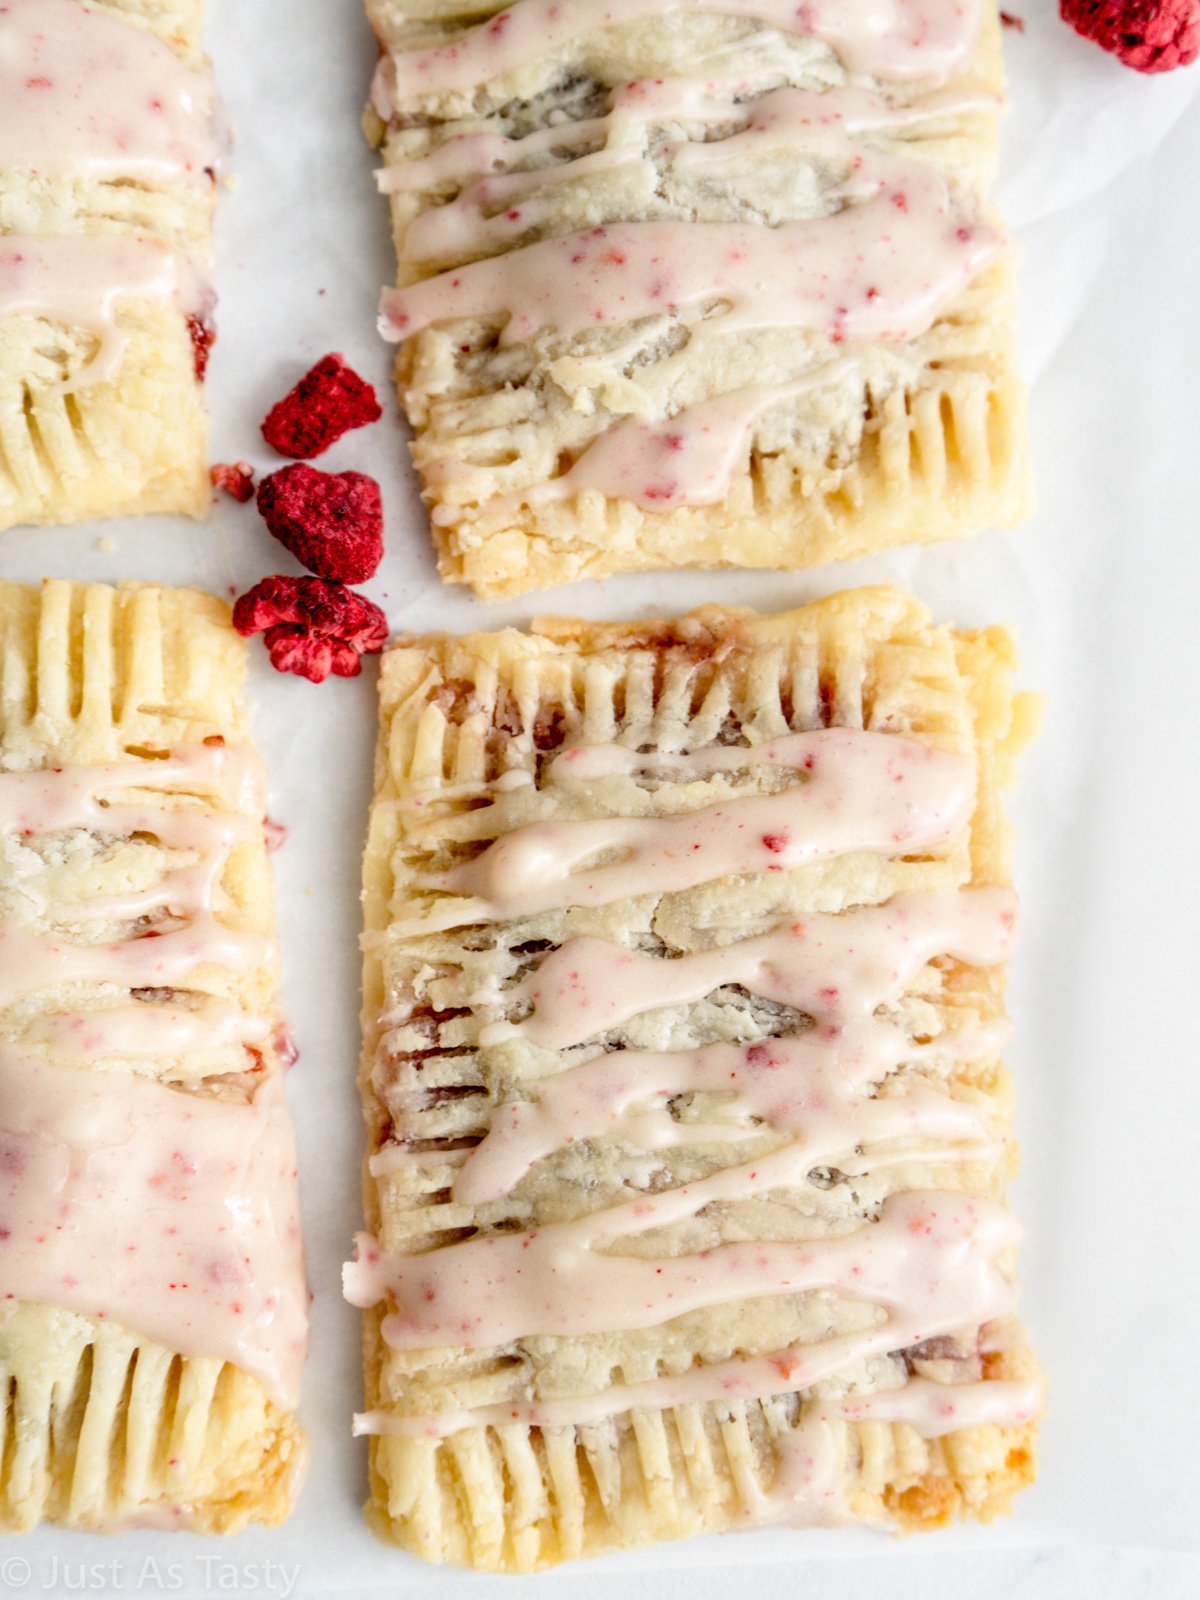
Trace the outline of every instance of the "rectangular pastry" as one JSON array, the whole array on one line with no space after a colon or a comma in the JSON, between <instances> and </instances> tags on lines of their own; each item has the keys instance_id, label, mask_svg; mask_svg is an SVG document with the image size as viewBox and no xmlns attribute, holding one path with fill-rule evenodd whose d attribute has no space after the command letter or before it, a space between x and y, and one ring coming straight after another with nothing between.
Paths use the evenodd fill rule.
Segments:
<instances>
[{"instance_id":1,"label":"rectangular pastry","mask_svg":"<svg viewBox=\"0 0 1200 1600\"><path fill-rule=\"evenodd\" d=\"M370 1523L380 1535L432 1560L519 1571L654 1540L751 1525L864 1523L909 1530L1001 1512L1032 1475L1039 1372L1015 1313L1015 1224L1003 1201L1015 1157L1004 1066L1003 966L1015 936L1007 832L999 801L1031 714L1012 690L1013 647L1005 631L955 632L895 589L853 591L778 618L710 607L680 620L612 626L545 620L533 632L406 639L384 658L377 788L366 859L365 1103L369 1229L345 1275L349 1299L366 1310L366 1434L371 1436Z\"/></svg>"},{"instance_id":2,"label":"rectangular pastry","mask_svg":"<svg viewBox=\"0 0 1200 1600\"><path fill-rule=\"evenodd\" d=\"M58 523L142 512L204 513L209 495L202 382L212 334L211 229L217 182L218 146L211 75L199 49L199 0L9 0L0 10L0 367L0 530L16 523Z\"/></svg>"},{"instance_id":3,"label":"rectangular pastry","mask_svg":"<svg viewBox=\"0 0 1200 1600\"><path fill-rule=\"evenodd\" d=\"M692 565L798 568L1019 520L1028 502L1023 388L1015 364L1010 253L988 205L1002 76L995 0L820 0L800 6L784 0L534 0L464 9L438 0L367 0L383 52L368 120L384 146L380 186L391 198L400 287L384 294L380 329L401 344L397 370L444 577L491 597L619 571Z\"/></svg>"},{"instance_id":4,"label":"rectangular pastry","mask_svg":"<svg viewBox=\"0 0 1200 1600\"><path fill-rule=\"evenodd\" d=\"M193 591L48 582L39 589L0 583L0 1338L0 1531L24 1530L43 1520L93 1531L152 1525L222 1533L286 1517L302 1478L307 1446L295 1416L308 1306L298 1216L293 1137L282 1088L291 1049L281 1020L271 878L264 838L264 772L248 740L243 647L221 602Z\"/></svg>"}]
</instances>

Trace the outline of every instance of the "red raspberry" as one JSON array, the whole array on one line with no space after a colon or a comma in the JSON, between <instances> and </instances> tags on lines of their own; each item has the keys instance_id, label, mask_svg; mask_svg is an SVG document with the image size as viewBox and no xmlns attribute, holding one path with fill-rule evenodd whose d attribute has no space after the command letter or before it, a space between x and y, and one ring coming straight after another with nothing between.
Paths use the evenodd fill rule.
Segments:
<instances>
[{"instance_id":1,"label":"red raspberry","mask_svg":"<svg viewBox=\"0 0 1200 1600\"><path fill-rule=\"evenodd\" d=\"M254 495L254 471L250 464L243 460L233 464L219 463L212 466L210 476L213 486L222 490L240 503L247 503Z\"/></svg>"},{"instance_id":2,"label":"red raspberry","mask_svg":"<svg viewBox=\"0 0 1200 1600\"><path fill-rule=\"evenodd\" d=\"M1127 65L1144 73L1161 72L1192 63L1200 52L1200 0L1061 0L1061 15L1082 35L1092 39Z\"/></svg>"},{"instance_id":3,"label":"red raspberry","mask_svg":"<svg viewBox=\"0 0 1200 1600\"><path fill-rule=\"evenodd\" d=\"M283 468L263 479L257 491L257 506L271 534L314 573L323 578L348 583L364 582L376 572L383 554L383 522L380 489L375 480L360 473L329 474L299 462Z\"/></svg>"},{"instance_id":4,"label":"red raspberry","mask_svg":"<svg viewBox=\"0 0 1200 1600\"><path fill-rule=\"evenodd\" d=\"M243 637L263 632L273 667L282 672L291 672L318 683L331 673L348 678L361 673L361 655L380 652L388 638L388 624L383 611L371 601L340 584L313 577L267 576L235 602L232 624Z\"/></svg>"},{"instance_id":5,"label":"red raspberry","mask_svg":"<svg viewBox=\"0 0 1200 1600\"><path fill-rule=\"evenodd\" d=\"M296 459L310 459L321 454L347 432L378 420L383 415L373 387L350 368L338 352L324 356L270 412L262 425L262 433L268 444L281 454Z\"/></svg>"}]
</instances>

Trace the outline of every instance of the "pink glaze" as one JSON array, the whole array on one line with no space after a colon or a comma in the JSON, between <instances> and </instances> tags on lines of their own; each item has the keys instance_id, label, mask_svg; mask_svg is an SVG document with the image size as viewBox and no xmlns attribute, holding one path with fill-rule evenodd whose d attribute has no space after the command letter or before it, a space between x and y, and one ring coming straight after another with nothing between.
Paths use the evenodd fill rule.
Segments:
<instances>
[{"instance_id":1,"label":"pink glaze","mask_svg":"<svg viewBox=\"0 0 1200 1600\"><path fill-rule=\"evenodd\" d=\"M175 987L207 966L224 967L235 972L250 971L274 958L274 942L260 935L230 928L208 913L161 934L153 930L122 941L104 944L75 943L27 931L18 924L0 921L0 1010L24 997L64 984L115 984L128 988Z\"/></svg>"},{"instance_id":2,"label":"pink glaze","mask_svg":"<svg viewBox=\"0 0 1200 1600\"><path fill-rule=\"evenodd\" d=\"M393 343L413 336L436 323L455 319L504 318L499 344L504 348L551 331L560 339L656 316L686 316L707 335L799 326L836 343L855 340L903 342L926 332L946 305L999 253L1002 237L987 224L964 222L954 211L946 182L933 172L914 169L907 179L826 217L769 226L737 222L656 221L616 223L534 243L450 270L381 296L380 332Z\"/></svg>"},{"instance_id":3,"label":"pink glaze","mask_svg":"<svg viewBox=\"0 0 1200 1600\"><path fill-rule=\"evenodd\" d=\"M492 509L566 499L588 492L630 499L647 511L663 513L684 505L699 506L720 503L728 495L735 473L746 464L753 425L770 409L818 389L828 393L841 377L856 370L850 361L824 363L811 376L792 384L742 389L688 406L661 422L628 417L609 427L558 477L492 501Z\"/></svg>"},{"instance_id":4,"label":"pink glaze","mask_svg":"<svg viewBox=\"0 0 1200 1600\"><path fill-rule=\"evenodd\" d=\"M718 1197L743 1197L754 1189L749 1169L727 1169L711 1179L604 1211L520 1233L483 1236L425 1254L398 1256L383 1253L369 1236L360 1236L358 1260L345 1268L345 1291L352 1304L367 1308L387 1297L398 1309L384 1319L384 1337L394 1349L504 1346L524 1337L566 1337L656 1326L697 1309L734 1301L831 1289L885 1307L885 1322L865 1333L845 1335L800 1353L815 1364L814 1382L838 1347L838 1363L917 1342L937 1333L988 1321L1013 1309L1014 1285L995 1262L1019 1237L1012 1215L988 1200L955 1192L918 1191L890 1196L877 1220L839 1238L787 1243L757 1241L719 1245L699 1254L671 1257L621 1255L597 1247L695 1213Z\"/></svg>"},{"instance_id":5,"label":"pink glaze","mask_svg":"<svg viewBox=\"0 0 1200 1600\"><path fill-rule=\"evenodd\" d=\"M1042 1386L1034 1380L990 1380L961 1384L943 1384L916 1377L898 1388L821 1404L821 1415L853 1422L874 1421L912 1426L923 1438L942 1437L958 1429L985 1425L1018 1426L1035 1418L1042 1404Z\"/></svg>"},{"instance_id":6,"label":"pink glaze","mask_svg":"<svg viewBox=\"0 0 1200 1600\"><path fill-rule=\"evenodd\" d=\"M418 214L404 232L403 257L407 260L467 259L507 248L531 230L553 222L555 188L619 166L639 170L650 189L659 183L659 168L698 176L735 160L775 154L847 169L847 179L830 194L834 199L866 198L888 185L928 182L930 170L901 152L882 154L856 142L856 135L873 132L891 134L969 112L997 112L998 98L977 93L939 91L907 105L893 105L880 95L857 87L816 91L785 86L745 100L745 88L686 79L640 80L614 88L607 116L544 129L517 141L490 134L463 135L446 142L428 157L381 169L378 186L385 193L409 192L455 179L474 179L455 198ZM733 131L725 138L690 139L684 129L700 125L705 131L729 124ZM508 170L519 163L541 160L550 153L564 157L555 164ZM648 129L666 124L662 133L649 141ZM588 153L572 153L599 144Z\"/></svg>"},{"instance_id":7,"label":"pink glaze","mask_svg":"<svg viewBox=\"0 0 1200 1600\"><path fill-rule=\"evenodd\" d=\"M372 96L377 110L387 119L416 97L470 91L563 48L592 30L670 15L711 14L747 18L790 35L808 35L832 47L848 71L894 81L941 81L968 66L978 35L979 20L976 0L802 0L641 0L520 0L442 47L394 53L383 61Z\"/></svg>"},{"instance_id":8,"label":"pink glaze","mask_svg":"<svg viewBox=\"0 0 1200 1600\"><path fill-rule=\"evenodd\" d=\"M500 346L553 333L564 338L653 316L685 317L692 337L707 338L769 327L802 327L837 344L858 340L901 342L921 336L1002 247L999 233L958 216L946 180L906 154L873 152L854 137L866 131L892 131L996 103L986 96L942 93L900 108L859 87L816 92L786 86L746 102L718 86L689 79L618 87L606 117L539 131L520 142L482 133L451 141L425 160L387 170L382 187L401 190L485 165L485 174L447 203L426 209L406 229L403 256L412 261L465 260L469 263L382 296L380 327L385 339L400 340L450 318L501 317ZM751 430L765 412L814 388L829 388L849 367L820 362L813 373L791 385L752 387L697 402L666 417L616 419L561 476L496 500L497 512L591 492L631 499L649 513L721 502L746 456ZM553 220L553 188L603 169L640 164L649 188L657 185L659 162L692 173L772 148L840 172L827 197L843 207L826 217L777 225L670 221L617 223L521 246L516 241ZM646 148L646 129L655 122L699 119L736 126L729 138L689 141L685 136ZM599 141L600 147L549 167L507 172L512 161L570 152Z\"/></svg>"},{"instance_id":9,"label":"pink glaze","mask_svg":"<svg viewBox=\"0 0 1200 1600\"><path fill-rule=\"evenodd\" d=\"M72 1012L56 1012L33 1021L27 1026L26 1037L32 1042L44 1044L56 1054L79 1060L95 1060L114 1057L166 1060L194 1051L211 1051L240 1045L261 1050L272 1039L272 1029L266 1019L246 1012L234 1004L206 996L197 1010L149 1002Z\"/></svg>"},{"instance_id":10,"label":"pink glaze","mask_svg":"<svg viewBox=\"0 0 1200 1600\"><path fill-rule=\"evenodd\" d=\"M189 68L154 33L74 0L5 0L0 12L0 168L34 172L48 178L134 179L157 186L175 180L212 181L217 163L212 87L208 74Z\"/></svg>"},{"instance_id":11,"label":"pink glaze","mask_svg":"<svg viewBox=\"0 0 1200 1600\"><path fill-rule=\"evenodd\" d=\"M82 829L102 838L152 837L161 847L195 857L190 865L169 870L154 887L105 898L95 897L57 913L60 920L130 920L160 914L200 917L209 908L231 852L239 845L263 843L264 827L261 816L264 788L261 765L251 753L227 746L180 747L167 759L0 775L0 832L29 837ZM225 804L251 810L217 811L187 804L168 811L159 804L114 800L112 794L133 789L183 797L216 793Z\"/></svg>"},{"instance_id":12,"label":"pink glaze","mask_svg":"<svg viewBox=\"0 0 1200 1600\"><path fill-rule=\"evenodd\" d=\"M196 856L192 866L168 870L154 887L104 899L94 898L64 912L61 920L150 921L150 928L137 927L131 937L111 943L80 943L33 931L20 922L0 920L0 1008L31 994L66 983L116 983L131 988L172 987L204 966L217 965L240 971L273 960L273 943L260 935L226 926L213 913L214 897L230 851L238 844L261 841L261 769L253 757L225 746L182 747L165 760L135 760L103 766L0 774L0 832L31 838L84 828L101 837L125 838L144 832L166 847ZM157 789L169 795L216 795L230 805L252 806L253 816L192 806L168 810L152 804L106 799L122 791ZM163 916L183 920L181 926L154 927Z\"/></svg>"},{"instance_id":13,"label":"pink glaze","mask_svg":"<svg viewBox=\"0 0 1200 1600\"><path fill-rule=\"evenodd\" d=\"M473 1005L529 1004L524 1020L484 1026L481 1049L515 1038L561 1053L656 1008L688 1004L733 984L803 1014L798 1032L749 1044L720 1043L673 1051L614 1050L528 1081L519 1099L497 1106L482 1143L456 1152L379 1151L373 1172L428 1159L456 1167L452 1200L471 1207L503 1201L538 1163L579 1142L618 1139L636 1148L742 1144L737 1161L673 1189L645 1192L570 1220L477 1236L421 1255L391 1254L365 1234L345 1275L346 1297L363 1307L387 1303L382 1336L395 1349L487 1349L537 1337L568 1338L659 1326L693 1311L737 1301L828 1292L874 1304L880 1315L859 1330L763 1355L738 1356L641 1382L617 1383L582 1399L529 1398L432 1416L367 1415L357 1431L438 1439L474 1426L580 1426L632 1410L800 1393L868 1358L1010 1317L1017 1295L1007 1259L1019 1230L1002 1206L968 1193L919 1190L891 1194L877 1216L832 1239L728 1241L689 1255L622 1254L622 1240L635 1242L718 1207L803 1188L817 1165L863 1176L891 1163L996 1160L1006 1138L976 1102L947 1093L935 1082L953 1062L996 1060L1004 1029L972 1019L920 1040L891 1014L929 962L945 957L987 968L1004 962L1016 939L1016 898L1005 888L917 890L837 914L812 913L711 951L665 960L588 936L567 941L514 988L477 995ZM478 897L461 913L435 913L434 925L516 917L698 883L731 871L757 871L868 847L892 854L948 840L966 825L975 799L972 763L893 737L835 728L749 746L649 755L617 745L581 746L557 755L541 777L546 793L605 783L604 804L759 767L796 773L799 781L773 795L739 796L689 814L540 823L513 830L436 885ZM895 1391L806 1400L799 1425L780 1443L773 1482L738 1485L749 1522L835 1523L844 1516L829 1425L836 1420L905 1422L929 1438L984 1422L1015 1426L1037 1412L1038 1385L992 1382L949 1387L918 1379ZM586 872L579 863L617 849L625 858ZM787 817L759 818L759 803L794 807ZM897 817L895 783L901 772L907 810ZM678 1122L670 1103L696 1095Z\"/></svg>"},{"instance_id":14,"label":"pink glaze","mask_svg":"<svg viewBox=\"0 0 1200 1600\"><path fill-rule=\"evenodd\" d=\"M747 100L742 79L730 84L708 79L668 78L634 80L611 89L606 115L548 126L516 140L493 132L452 136L429 154L377 169L377 185L382 194L416 192L446 184L471 184L528 168L518 175L556 181L558 166L532 167L531 163L550 154L569 155L588 143L620 144L625 159L637 158L628 141L653 125L737 123L744 138L698 142L671 139L662 146L676 163L718 164L730 154L777 144L785 148L792 139L809 136L814 124L839 125L848 133L899 131L937 118L1000 110L1001 102L997 96L970 91L937 91L900 106L862 88L811 90L784 86Z\"/></svg>"},{"instance_id":15,"label":"pink glaze","mask_svg":"<svg viewBox=\"0 0 1200 1600\"><path fill-rule=\"evenodd\" d=\"M801 1181L810 1168L825 1163L855 1173L884 1164L877 1148L868 1160L857 1148L901 1141L901 1158L919 1148L922 1160L931 1160L927 1141L941 1141L938 1159L962 1160L964 1144L987 1150L994 1135L982 1110L918 1084L894 1097L872 1098L868 1092L902 1064L974 1059L997 1045L983 1030L969 1029L915 1046L898 1026L870 1017L849 1025L745 1045L715 1044L687 1052L614 1051L528 1086L531 1098L498 1106L483 1142L467 1153L452 1193L455 1201L478 1206L509 1195L537 1162L580 1141L616 1137L642 1149L742 1141L779 1131L798 1136L790 1151ZM721 1096L710 1121L676 1121L667 1108L672 1097L696 1093Z\"/></svg>"},{"instance_id":16,"label":"pink glaze","mask_svg":"<svg viewBox=\"0 0 1200 1600\"><path fill-rule=\"evenodd\" d=\"M424 1256L394 1257L364 1239L357 1266L347 1269L347 1293L356 1304L372 1304L389 1294L400 1309L385 1321L385 1335L398 1347L499 1344L528 1335L565 1335L651 1325L724 1300L829 1287L858 1290L894 1309L908 1303L888 1275L934 1290L948 1275L965 1287L967 1269L938 1278L926 1260L903 1278L905 1236L933 1241L925 1248L939 1255L982 1229L996 1247L984 1253L986 1262L1014 1236L1006 1212L966 1197L892 1197L884 1213L902 1221L867 1236L872 1246L862 1253L851 1243L722 1245L697 1257L641 1258L603 1253L604 1245L694 1216L707 1205L801 1184L817 1159L879 1139L981 1140L987 1123L969 1107L918 1086L894 1101L870 1099L864 1091L898 1061L923 1055L874 1013L899 996L931 957L948 953L985 965L1004 960L1012 941L1014 906L1007 890L913 894L838 917L825 916L713 953L720 964L692 978L691 999L722 983L742 982L810 1013L813 1033L748 1047L714 1046L692 1053L603 1057L545 1081L531 1114L500 1107L475 1169L469 1156L455 1198L490 1198L577 1131L582 1138L611 1131L640 1099L724 1085L741 1097L741 1110L800 1137L743 1165L728 1167L689 1185L524 1233L485 1236ZM570 1021L590 1008L587 999L615 990L575 946L602 946L601 941L573 941L541 964L576 958L565 1023L552 1047L576 1043ZM659 977L624 987L610 1005L627 1016L684 997L667 974L693 960L642 959ZM941 1311L916 1297L900 1320L915 1331L883 1348L930 1337L934 1330L990 1320L1007 1307L985 1298L979 1314L943 1321ZM948 1048L987 1049L986 1041L970 1034Z\"/></svg>"},{"instance_id":17,"label":"pink glaze","mask_svg":"<svg viewBox=\"0 0 1200 1600\"><path fill-rule=\"evenodd\" d=\"M109 1007L52 1012L26 1021L23 1046L0 1045L0 1261L7 1298L50 1304L113 1320L187 1354L229 1361L259 1378L280 1404L294 1405L303 1355L307 1300L298 1227L293 1139L282 1096L282 1050L266 1056L275 1020L245 1012L230 1000L198 993L193 1010L173 991L205 967L240 975L274 965L274 940L224 925L214 910L229 852L244 842L262 846L262 772L253 756L218 742L106 765L0 775L0 834L32 843L81 831L119 842L143 835L195 859L183 868L167 867L155 889L71 906L59 919L66 922L135 921L134 933L116 942L79 942L11 920L0 922L0 1007L78 983L131 990ZM240 1067L256 1084L250 1104L181 1092L143 1075L47 1063L32 1047L46 1046L71 1061L169 1058L239 1045L252 1054Z\"/></svg>"},{"instance_id":18,"label":"pink glaze","mask_svg":"<svg viewBox=\"0 0 1200 1600\"><path fill-rule=\"evenodd\" d=\"M424 885L467 900L439 900L424 917L394 924L399 933L442 928L475 921L511 919L569 906L600 905L641 893L669 893L734 874L783 871L857 849L888 854L926 848L950 839L967 825L974 802L974 768L970 759L891 735L848 729L831 729L789 736L755 752L754 765L773 763L796 771L799 781L774 794L740 795L683 815L607 817L581 821L542 822L520 827L489 845L473 861L432 878ZM621 851L619 862L588 868L586 863L604 852Z\"/></svg>"},{"instance_id":19,"label":"pink glaze","mask_svg":"<svg viewBox=\"0 0 1200 1600\"><path fill-rule=\"evenodd\" d=\"M733 1465L743 1524L752 1527L784 1525L794 1528L839 1527L854 1520L842 1486L842 1474L832 1431L824 1418L805 1414L796 1426L782 1435L775 1443L776 1466L772 1479L765 1488L760 1485L748 1461L739 1458Z\"/></svg>"},{"instance_id":20,"label":"pink glaze","mask_svg":"<svg viewBox=\"0 0 1200 1600\"><path fill-rule=\"evenodd\" d=\"M375 1411L356 1415L353 1428L357 1436L395 1436L437 1439L474 1427L517 1425L529 1427L586 1426L638 1408L658 1410L719 1400L754 1400L798 1392L811 1384L799 1363L807 1351L789 1350L766 1357L742 1358L696 1366L679 1375L629 1384L617 1384L592 1397L509 1402L424 1416ZM995 1380L946 1387L915 1378L899 1389L882 1391L842 1401L813 1401L821 1420L906 1422L925 1437L939 1437L958 1428L994 1423L1014 1427L1034 1419L1041 1405L1041 1387L1038 1383Z\"/></svg>"},{"instance_id":21,"label":"pink glaze","mask_svg":"<svg viewBox=\"0 0 1200 1600\"><path fill-rule=\"evenodd\" d=\"M781 925L768 934L671 960L630 950L592 936L572 939L544 959L529 979L504 997L532 1001L532 1011L521 1023L493 1022L480 1032L485 1047L518 1036L549 1050L567 1049L654 1008L695 1002L723 985L741 985L758 996L796 1008L828 1029L867 1019L879 1005L896 1001L925 964L943 953L982 966L1004 961L1016 942L1016 895L1004 888L970 890L916 891L897 895L883 905L859 907L840 914L813 913Z\"/></svg>"},{"instance_id":22,"label":"pink glaze","mask_svg":"<svg viewBox=\"0 0 1200 1600\"><path fill-rule=\"evenodd\" d=\"M114 234L15 235L0 236L0 319L22 316L39 318L96 334L101 344L90 360L59 392L66 392L110 380L118 370L128 337L116 325L117 308L122 300L148 300L174 303L185 315L203 312L207 290L192 266L160 243L138 236Z\"/></svg>"},{"instance_id":23,"label":"pink glaze","mask_svg":"<svg viewBox=\"0 0 1200 1600\"><path fill-rule=\"evenodd\" d=\"M829 1424L834 1421L904 1422L925 1439L940 1438L955 1430L987 1424L1014 1427L1033 1419L1040 1407L1040 1387L1033 1382L984 1381L960 1384L939 1384L918 1378L901 1387L839 1402L818 1400L806 1407L799 1423L777 1442L777 1468L766 1490L750 1477L746 1465L738 1463L740 1498L746 1509L745 1520L752 1525L837 1526L860 1519L845 1500L842 1473Z\"/></svg>"},{"instance_id":24,"label":"pink glaze","mask_svg":"<svg viewBox=\"0 0 1200 1600\"><path fill-rule=\"evenodd\" d=\"M99 765L0 773L0 833L45 834L79 827L112 833L121 833L121 811L113 812L113 796L127 791L218 799L227 807L260 811L266 784L261 762L247 749L222 743L177 746L169 752ZM159 812L155 815L168 820L177 814Z\"/></svg>"},{"instance_id":25,"label":"pink glaze","mask_svg":"<svg viewBox=\"0 0 1200 1600\"><path fill-rule=\"evenodd\" d=\"M182 1093L143 1078L52 1066L9 1046L0 1046L0 1261L6 1299L50 1304L111 1320L186 1354L224 1359L256 1376L280 1404L295 1405L303 1356L307 1300L297 1214L293 1139L278 1077L267 1077L250 1104L233 1104Z\"/></svg>"}]
</instances>

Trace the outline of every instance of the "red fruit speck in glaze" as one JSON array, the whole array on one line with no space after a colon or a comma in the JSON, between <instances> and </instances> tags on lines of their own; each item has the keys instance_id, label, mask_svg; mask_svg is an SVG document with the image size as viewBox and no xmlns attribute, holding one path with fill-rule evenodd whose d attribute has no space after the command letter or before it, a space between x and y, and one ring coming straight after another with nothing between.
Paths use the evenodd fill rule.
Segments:
<instances>
[{"instance_id":1,"label":"red fruit speck in glaze","mask_svg":"<svg viewBox=\"0 0 1200 1600\"><path fill-rule=\"evenodd\" d=\"M789 842L789 835L785 832L763 834L762 843L767 850L773 853L782 853L787 849Z\"/></svg>"},{"instance_id":2,"label":"red fruit speck in glaze","mask_svg":"<svg viewBox=\"0 0 1200 1600\"><path fill-rule=\"evenodd\" d=\"M257 491L258 508L271 534L318 577L344 583L360 583L374 575L383 556L383 517L379 487L375 480L359 473L328 474L303 463L293 463L264 478Z\"/></svg>"},{"instance_id":3,"label":"red fruit speck in glaze","mask_svg":"<svg viewBox=\"0 0 1200 1600\"><path fill-rule=\"evenodd\" d=\"M214 327L202 318L194 314L188 314L187 324L193 350L194 369L197 382L203 382L206 375L209 358L216 336Z\"/></svg>"},{"instance_id":4,"label":"red fruit speck in glaze","mask_svg":"<svg viewBox=\"0 0 1200 1600\"><path fill-rule=\"evenodd\" d=\"M1025 29L1025 23L1023 18L1016 14L1001 10L999 14L1002 25L1007 28L1023 33Z\"/></svg>"}]
</instances>

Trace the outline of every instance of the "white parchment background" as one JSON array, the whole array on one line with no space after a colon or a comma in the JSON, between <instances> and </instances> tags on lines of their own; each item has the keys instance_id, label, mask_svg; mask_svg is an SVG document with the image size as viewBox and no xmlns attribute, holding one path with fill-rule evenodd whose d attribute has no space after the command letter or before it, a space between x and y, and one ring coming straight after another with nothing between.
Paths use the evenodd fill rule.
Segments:
<instances>
[{"instance_id":1,"label":"white parchment background","mask_svg":"<svg viewBox=\"0 0 1200 1600\"><path fill-rule=\"evenodd\" d=\"M1199 1594L1200 1063L1188 1017L1200 984L1197 617L1200 600L1200 433L1196 410L1200 323L1200 67L1152 80L1130 73L1065 29L1051 0L1017 0L1027 31L1006 36L1012 95L1000 204L1025 248L1021 306L1041 510L1022 531L802 576L695 574L619 579L491 607L437 585L396 418L345 439L321 465L370 471L385 485L389 553L372 590L396 627L496 627L547 610L632 618L719 599L776 609L845 586L892 576L910 585L947 621L1017 623L1028 682L1049 694L1046 722L1013 805L1027 933L1012 977L1016 1070L1025 1165L1014 1199L1025 1224L1026 1312L1053 1383L1040 1480L1008 1523L898 1545L868 1534L753 1534L622 1558L547 1579L500 1582L432 1570L375 1544L360 1523L364 1448L347 1437L359 1393L357 1316L339 1301L338 1271L358 1219L359 1120L355 1095L358 875L373 739L373 676L315 687L273 674L254 646L257 736L273 770L274 812L291 830L277 861L288 1003L303 1055L290 1084L299 1130L314 1318L305 1408L315 1463L301 1508L288 1527L218 1543L146 1532L106 1541L45 1531L0 1549L0 1592L283 1592L282 1563L301 1594L443 1594L717 1596L748 1580L769 1600L799 1592L937 1596ZM269 461L256 428L266 408L316 356L337 348L386 390L388 358L372 331L377 288L392 272L386 225L356 124L373 53L357 0L211 0L210 47L241 138L221 220L220 341L212 363L213 459ZM5 535L0 571L32 581L46 575L194 583L233 595L267 572L298 570L245 508L223 498L206 526L160 520Z\"/></svg>"}]
</instances>

